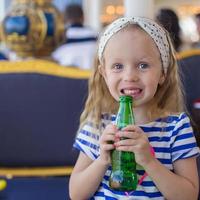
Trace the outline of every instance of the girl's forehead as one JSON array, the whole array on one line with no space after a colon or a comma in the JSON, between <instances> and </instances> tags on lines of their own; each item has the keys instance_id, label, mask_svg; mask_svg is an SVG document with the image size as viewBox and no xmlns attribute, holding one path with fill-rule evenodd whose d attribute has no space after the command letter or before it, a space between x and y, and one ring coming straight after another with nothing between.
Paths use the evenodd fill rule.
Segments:
<instances>
[{"instance_id":1,"label":"girl's forehead","mask_svg":"<svg viewBox=\"0 0 200 200\"><path fill-rule=\"evenodd\" d=\"M120 54L121 51L131 50L135 50L137 49L145 52L142 52L141 53L148 52L148 54L157 53L155 54L160 55L159 50L156 45L154 41L143 29L136 25L130 25L122 29L116 33L110 38L105 47L104 51L104 55L108 53L110 54L110 51L118 50ZM140 52L133 52L136 53L140 53ZM111 55L115 53L114 51Z\"/></svg>"},{"instance_id":2,"label":"girl's forehead","mask_svg":"<svg viewBox=\"0 0 200 200\"><path fill-rule=\"evenodd\" d=\"M142 28L135 24L134 25L132 24L129 25L120 30L111 37L110 40L112 40L112 38L121 37L125 36L126 38L127 36L128 35L133 37L134 38L138 33L140 37L146 37L151 39L152 41L153 42L154 42L151 37L150 37L148 33L145 32Z\"/></svg>"},{"instance_id":3,"label":"girl's forehead","mask_svg":"<svg viewBox=\"0 0 200 200\"><path fill-rule=\"evenodd\" d=\"M112 36L108 41L105 47L106 50L106 46L110 46L110 44L122 44L126 41L128 41L127 43L131 45L136 42L139 41L143 41L151 43L155 45L156 45L152 38L150 37L148 33L146 33L143 29L136 25L128 25L128 26L122 29L116 33L112 35Z\"/></svg>"}]
</instances>

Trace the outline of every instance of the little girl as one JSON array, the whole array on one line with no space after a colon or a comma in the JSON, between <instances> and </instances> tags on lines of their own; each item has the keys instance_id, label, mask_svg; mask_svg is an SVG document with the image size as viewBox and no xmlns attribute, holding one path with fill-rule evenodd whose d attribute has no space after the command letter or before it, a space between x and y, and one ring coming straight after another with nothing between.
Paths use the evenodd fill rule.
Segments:
<instances>
[{"instance_id":1,"label":"little girl","mask_svg":"<svg viewBox=\"0 0 200 200\"><path fill-rule=\"evenodd\" d=\"M70 195L73 200L99 199L105 199L114 200L127 198L135 200L154 199L159 200L163 199L174 200L193 200L197 199L199 186L198 185L198 176L196 164L196 157L199 152L190 123L190 121L186 114L182 112L183 106L180 84L177 69L173 48L168 35L166 31L152 20L140 17L133 17L129 18L121 18L115 21L106 28L99 41L98 55L98 59L93 71L89 85L89 93L85 107L81 117L81 122L79 131L74 146L81 151L73 171L70 180ZM134 152L137 164L137 170L138 176L141 181L136 190L129 193L125 192L112 190L109 186L108 180L111 172L110 150L116 149L120 151L125 151ZM134 106L133 110L135 117L136 125L130 125L121 130L117 130L113 122L119 105L118 100L121 95L128 95L133 97L134 101ZM149 149L154 148L154 156ZM120 140L121 137L128 139ZM143 174L148 174L145 178Z\"/></svg>"}]
</instances>

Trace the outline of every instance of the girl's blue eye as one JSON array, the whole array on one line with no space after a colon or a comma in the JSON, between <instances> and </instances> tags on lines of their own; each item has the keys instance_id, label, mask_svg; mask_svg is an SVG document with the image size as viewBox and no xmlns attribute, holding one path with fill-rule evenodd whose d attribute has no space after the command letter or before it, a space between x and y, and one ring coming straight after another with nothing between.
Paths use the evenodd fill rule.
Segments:
<instances>
[{"instance_id":1,"label":"girl's blue eye","mask_svg":"<svg viewBox=\"0 0 200 200\"><path fill-rule=\"evenodd\" d=\"M140 63L138 67L139 69L144 70L148 68L150 66L146 63Z\"/></svg>"},{"instance_id":2,"label":"girl's blue eye","mask_svg":"<svg viewBox=\"0 0 200 200\"><path fill-rule=\"evenodd\" d=\"M119 63L117 63L113 65L113 68L117 70L118 69L122 69L123 67L123 65Z\"/></svg>"}]
</instances>

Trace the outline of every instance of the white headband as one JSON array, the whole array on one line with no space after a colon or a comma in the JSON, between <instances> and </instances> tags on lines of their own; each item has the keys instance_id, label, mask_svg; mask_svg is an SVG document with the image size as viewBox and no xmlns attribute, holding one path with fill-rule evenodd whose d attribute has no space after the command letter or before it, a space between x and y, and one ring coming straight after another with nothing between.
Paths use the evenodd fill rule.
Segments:
<instances>
[{"instance_id":1,"label":"white headband","mask_svg":"<svg viewBox=\"0 0 200 200\"><path fill-rule=\"evenodd\" d=\"M106 45L110 38L116 33L130 24L136 24L140 26L143 30L149 34L154 41L156 45L159 50L161 57L162 64L165 75L167 73L167 69L169 65L169 46L165 30L164 32L163 28L153 21L149 19L142 17L124 17L116 20L109 25L104 32L100 38L98 53L99 61L102 62L103 53Z\"/></svg>"}]
</instances>

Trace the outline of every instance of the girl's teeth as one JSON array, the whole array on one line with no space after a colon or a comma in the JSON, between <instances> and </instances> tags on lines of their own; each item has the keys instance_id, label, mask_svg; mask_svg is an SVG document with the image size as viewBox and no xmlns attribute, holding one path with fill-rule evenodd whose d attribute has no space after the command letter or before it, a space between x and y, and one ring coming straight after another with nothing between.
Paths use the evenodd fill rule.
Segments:
<instances>
[{"instance_id":1,"label":"girl's teeth","mask_svg":"<svg viewBox=\"0 0 200 200\"><path fill-rule=\"evenodd\" d=\"M125 89L124 92L124 94L129 95L134 95L139 93L140 91L140 89L135 89L129 90L131 89Z\"/></svg>"}]
</instances>

